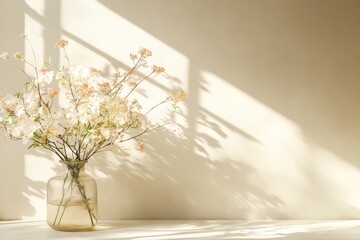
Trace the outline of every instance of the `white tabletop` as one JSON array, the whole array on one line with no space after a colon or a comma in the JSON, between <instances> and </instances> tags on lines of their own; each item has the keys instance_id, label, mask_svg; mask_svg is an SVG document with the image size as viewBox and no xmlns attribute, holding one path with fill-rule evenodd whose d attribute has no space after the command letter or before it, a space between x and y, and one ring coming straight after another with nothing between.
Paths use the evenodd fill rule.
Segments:
<instances>
[{"instance_id":1,"label":"white tabletop","mask_svg":"<svg viewBox=\"0 0 360 240\"><path fill-rule=\"evenodd\" d=\"M218 240L225 239L289 239L306 240L310 239L317 240L335 240L360 239L360 220L338 221L215 221L193 220L189 221L183 220L125 220L121 221L99 221L98 225L94 231L84 232L61 232L50 229L44 221L0 221L0 239L4 239L8 240L15 239L35 239L39 240L48 239L57 240L64 239L68 240L87 239L95 239L148 240L177 239L214 239Z\"/></svg>"}]
</instances>

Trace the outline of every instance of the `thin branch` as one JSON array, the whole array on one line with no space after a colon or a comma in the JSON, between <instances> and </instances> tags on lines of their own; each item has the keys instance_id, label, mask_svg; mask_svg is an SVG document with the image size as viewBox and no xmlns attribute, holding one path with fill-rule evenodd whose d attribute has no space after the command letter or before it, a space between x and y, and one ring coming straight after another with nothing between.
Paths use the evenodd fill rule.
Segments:
<instances>
[{"instance_id":1,"label":"thin branch","mask_svg":"<svg viewBox=\"0 0 360 240\"><path fill-rule=\"evenodd\" d=\"M36 77L39 78L38 70L37 65L37 60L35 52L33 47L31 43L27 37L25 37L25 38L29 45L31 49L33 57L34 57L34 61L35 65L34 70L35 68Z\"/></svg>"},{"instance_id":2,"label":"thin branch","mask_svg":"<svg viewBox=\"0 0 360 240\"><path fill-rule=\"evenodd\" d=\"M144 57L142 55L135 64L127 73L128 74L125 74L122 80L118 83L111 89L107 92L107 95L113 91L115 89L123 82L125 81L127 77L137 69L141 66L139 66L137 65L141 62L140 61L144 59Z\"/></svg>"},{"instance_id":3,"label":"thin branch","mask_svg":"<svg viewBox=\"0 0 360 240\"><path fill-rule=\"evenodd\" d=\"M58 137L66 144L73 154L75 154L76 157L78 157L77 153L75 152L77 151L74 151L70 144L61 136Z\"/></svg>"},{"instance_id":4,"label":"thin branch","mask_svg":"<svg viewBox=\"0 0 360 240\"><path fill-rule=\"evenodd\" d=\"M154 72L153 70L151 73L146 76L134 86L131 90L125 97L126 100L127 98L138 86L140 84L145 80L151 76ZM116 97L117 92L115 95Z\"/></svg>"}]
</instances>

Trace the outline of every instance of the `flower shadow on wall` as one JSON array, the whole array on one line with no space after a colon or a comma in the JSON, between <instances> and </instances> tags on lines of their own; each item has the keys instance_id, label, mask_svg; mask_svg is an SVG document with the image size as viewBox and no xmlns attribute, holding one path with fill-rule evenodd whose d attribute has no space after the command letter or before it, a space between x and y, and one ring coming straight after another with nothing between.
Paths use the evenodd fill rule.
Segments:
<instances>
[{"instance_id":1,"label":"flower shadow on wall","mask_svg":"<svg viewBox=\"0 0 360 240\"><path fill-rule=\"evenodd\" d=\"M103 214L112 218L135 219L250 219L254 217L261 217L278 216L277 207L283 203L280 199L250 182L248 177L256 171L250 166L230 159L212 160L201 156L193 152L189 141L177 139L166 133L159 132L145 138L147 158L142 159L126 154L110 157L114 160L108 161L100 156L95 157L94 162L104 162L98 166L94 163L91 169L107 176L100 180L100 200L104 206L116 204L114 208L105 210ZM267 208L267 215L254 215L255 208ZM216 144L214 139L204 136L204 137Z\"/></svg>"},{"instance_id":2,"label":"flower shadow on wall","mask_svg":"<svg viewBox=\"0 0 360 240\"><path fill-rule=\"evenodd\" d=\"M359 149L356 144L360 139L360 109L352 107L359 101L359 69L355 64L359 58L358 43L360 32L351 30L350 26L360 19L352 3L344 4L339 2L324 9L322 3L315 3L311 12L306 11L308 3L290 2L279 2L271 4L259 1L225 1L209 0L164 2L160 1L138 3L124 1L121 5L109 0L99 0L109 11L119 15L186 56L189 60L189 94L186 135L189 142L189 154L194 159L207 159L230 162L240 162L254 170L245 178L254 184L264 180L262 190L276 195L282 199L280 215L268 213L267 217L293 218L356 218L360 215L359 194ZM227 136L213 131L208 121L216 122ZM252 101L244 105L242 94L248 94ZM222 149L229 155L215 155ZM207 76L204 72L213 74L221 80ZM147 12L157 12L156 16L144 14ZM333 170L324 171L324 165ZM303 209L303 205L308 205L310 210ZM324 17L319 18L319 12L324 13ZM347 36L345 45L343 36Z\"/></svg>"},{"instance_id":3,"label":"flower shadow on wall","mask_svg":"<svg viewBox=\"0 0 360 240\"><path fill-rule=\"evenodd\" d=\"M134 152L125 150L121 155L106 154L94 156L89 164L90 168L94 175L98 175L100 204L104 206L115 206L111 208L104 207L102 215L108 218L137 219L201 218L205 219L228 218L246 218L260 217L252 212L258 207L266 209L267 214L260 216L266 218L279 215L276 208L284 202L274 195L267 193L260 187L250 183L248 177L256 172L252 167L241 162L241 159L234 160L225 157L216 160L203 156L210 155L203 146L207 145L214 149L221 148L220 140L228 137L223 128L229 129L248 141L258 145L262 144L249 134L204 110L199 113L196 124L210 131L214 131L216 136L211 136L205 132L197 134L191 133L188 128L183 127L187 140L180 139L169 133L158 132L148 136L144 136L146 151L144 156L140 156ZM67 33L68 36L92 51L105 58L115 66L127 66L76 36ZM149 82L155 86L170 91L170 89L150 79ZM150 93L144 89L140 94L147 97ZM195 135L195 141L189 140L191 135ZM211 121L213 117L217 121ZM181 116L186 119L186 115Z\"/></svg>"},{"instance_id":4,"label":"flower shadow on wall","mask_svg":"<svg viewBox=\"0 0 360 240\"><path fill-rule=\"evenodd\" d=\"M241 146L242 141L254 145L262 146L261 141L232 123L202 106L200 92L212 94L208 89L208 82L201 76L199 62L189 54L190 61L189 90L188 112L185 116L188 126L183 128L187 140L180 140L166 133L160 133L145 137L146 143L146 157L136 157L130 151L129 156L108 156L107 162L97 165L93 164L94 172L105 173L100 188L111 181L112 187L103 188L107 193L103 194L103 199L108 207L113 201L120 204L104 213L112 218L204 218L240 218L244 219L259 218L273 218L281 215L276 208L284 204L280 198L269 192L261 184L261 180L257 179L257 169L244 162L249 161L249 157L240 155L234 159L234 154L226 154L225 149L222 155L213 155L217 150L222 151L226 144L225 140L231 144ZM100 50L66 31L66 34L92 51L105 58L115 66L125 65L113 59ZM110 2L98 1L115 11L121 6ZM238 107L235 107L232 111L244 111ZM99 155L95 161L105 161ZM117 158L119 166L113 162L112 158ZM150 82L157 87L164 87L156 85L156 82ZM236 134L236 138L232 139Z\"/></svg>"},{"instance_id":5,"label":"flower shadow on wall","mask_svg":"<svg viewBox=\"0 0 360 240\"><path fill-rule=\"evenodd\" d=\"M201 152L195 153L192 141L180 139L170 133L158 132L149 136L144 136L146 150L145 157L131 151L124 151L119 155L114 155L110 153L94 156L89 164L90 170L99 177L100 205L105 206L115 206L111 208L103 207L103 215L108 218L137 219L201 218L205 219L228 218L253 218L254 207L267 208L268 215L261 216L267 218L278 215L276 209L282 202L279 198L250 183L247 177L256 171L250 166L228 158L223 158L219 160L212 160L201 155L209 155L205 148L200 144L196 143L196 148ZM204 111L199 113L199 117L196 124L203 126L208 130L216 133L215 137L204 133L196 134L196 140L204 143L212 148L221 148L220 140L228 137L223 128L227 128L257 145L262 144L249 134L219 118L215 121L210 120L214 117L208 112ZM67 34L73 39L100 55L104 57L108 57L105 53L73 35ZM123 63L110 57L107 60L116 66L127 66ZM171 90L150 79L149 81L157 87ZM139 93L146 97L151 94L145 89ZM186 137L191 135L187 128L183 128ZM186 119L186 114L181 116Z\"/></svg>"}]
</instances>

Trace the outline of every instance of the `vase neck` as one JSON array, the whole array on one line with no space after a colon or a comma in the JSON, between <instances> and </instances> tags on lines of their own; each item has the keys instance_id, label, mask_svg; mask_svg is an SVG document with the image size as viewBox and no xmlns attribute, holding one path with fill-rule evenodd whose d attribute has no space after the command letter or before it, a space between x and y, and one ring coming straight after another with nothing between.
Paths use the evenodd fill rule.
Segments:
<instances>
[{"instance_id":1,"label":"vase neck","mask_svg":"<svg viewBox=\"0 0 360 240\"><path fill-rule=\"evenodd\" d=\"M62 161L60 162L64 165L65 165L68 171L68 175L69 174L73 177L79 177L79 175L85 174L85 163L86 165L87 161L78 160L68 159L70 160Z\"/></svg>"}]
</instances>

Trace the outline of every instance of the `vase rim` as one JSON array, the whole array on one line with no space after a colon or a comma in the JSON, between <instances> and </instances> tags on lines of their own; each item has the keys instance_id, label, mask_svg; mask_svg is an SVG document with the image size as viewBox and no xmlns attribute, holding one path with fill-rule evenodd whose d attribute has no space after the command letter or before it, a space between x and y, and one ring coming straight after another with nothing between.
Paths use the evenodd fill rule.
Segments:
<instances>
[{"instance_id":1,"label":"vase rim","mask_svg":"<svg viewBox=\"0 0 360 240\"><path fill-rule=\"evenodd\" d=\"M61 163L68 165L74 165L81 164L85 164L89 161L85 160L81 160L71 159L66 159L68 160L63 161L65 160L60 160Z\"/></svg>"}]
</instances>

